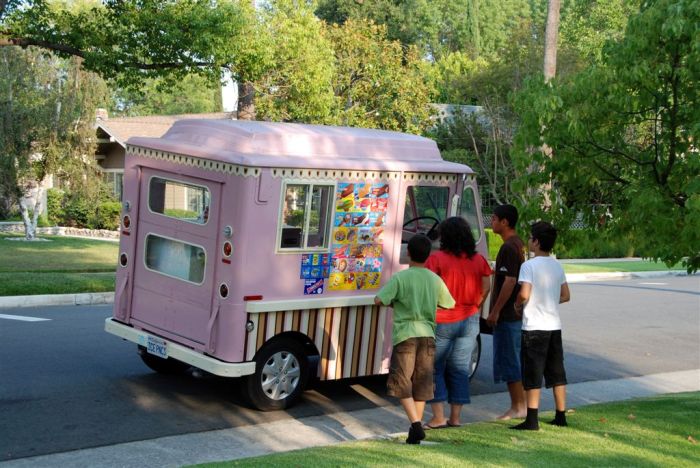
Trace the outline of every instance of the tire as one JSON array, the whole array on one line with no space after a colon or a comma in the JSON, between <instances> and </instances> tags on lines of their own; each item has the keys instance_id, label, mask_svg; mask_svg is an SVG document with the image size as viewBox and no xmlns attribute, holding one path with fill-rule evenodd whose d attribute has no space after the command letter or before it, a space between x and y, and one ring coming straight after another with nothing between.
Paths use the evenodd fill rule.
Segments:
<instances>
[{"instance_id":1,"label":"tire","mask_svg":"<svg viewBox=\"0 0 700 468\"><path fill-rule=\"evenodd\" d=\"M145 364L153 371L163 374L171 375L184 373L188 369L191 367L190 365L171 358L165 359L158 357L147 352L145 347L138 345L138 353Z\"/></svg>"},{"instance_id":2,"label":"tire","mask_svg":"<svg viewBox=\"0 0 700 468\"><path fill-rule=\"evenodd\" d=\"M291 407L298 399L303 391L308 380L308 360L300 343L290 339L280 339L264 346L256 355L256 372L246 378L246 395L251 405L262 411L282 410Z\"/></svg>"},{"instance_id":3,"label":"tire","mask_svg":"<svg viewBox=\"0 0 700 468\"><path fill-rule=\"evenodd\" d=\"M471 380L476 372L480 360L481 352L481 339L479 334L477 337L475 346L473 350L470 362L470 366L469 379Z\"/></svg>"}]
</instances>

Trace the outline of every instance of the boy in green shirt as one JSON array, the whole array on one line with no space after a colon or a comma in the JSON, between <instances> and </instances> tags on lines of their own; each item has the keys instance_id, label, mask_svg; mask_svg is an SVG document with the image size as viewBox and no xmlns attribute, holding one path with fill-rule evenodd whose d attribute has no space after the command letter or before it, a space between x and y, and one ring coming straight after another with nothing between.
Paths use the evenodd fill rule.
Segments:
<instances>
[{"instance_id":1,"label":"boy in green shirt","mask_svg":"<svg viewBox=\"0 0 700 468\"><path fill-rule=\"evenodd\" d=\"M431 242L425 235L415 235L408 241L409 268L394 274L375 298L375 304L393 307L393 321L392 340L393 348L387 385L389 395L399 399L411 423L406 444L418 444L426 437L422 426L422 418L426 400L433 399L433 372L435 348L434 332L435 328L435 314L438 307L450 309L455 306L455 302L441 278L423 266L431 252Z\"/></svg>"}]
</instances>

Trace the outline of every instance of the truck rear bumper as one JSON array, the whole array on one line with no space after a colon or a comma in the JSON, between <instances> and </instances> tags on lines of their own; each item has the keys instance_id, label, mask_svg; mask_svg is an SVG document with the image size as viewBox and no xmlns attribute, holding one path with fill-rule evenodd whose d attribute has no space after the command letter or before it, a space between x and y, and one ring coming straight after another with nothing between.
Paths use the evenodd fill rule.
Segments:
<instances>
[{"instance_id":1,"label":"truck rear bumper","mask_svg":"<svg viewBox=\"0 0 700 468\"><path fill-rule=\"evenodd\" d=\"M255 373L255 362L227 363L203 354L168 340L164 340L167 344L168 356L179 361L189 364L212 374L224 377L239 377ZM105 320L105 331L129 341L145 347L147 344L149 336L163 340L162 338L120 323L110 317Z\"/></svg>"}]
</instances>

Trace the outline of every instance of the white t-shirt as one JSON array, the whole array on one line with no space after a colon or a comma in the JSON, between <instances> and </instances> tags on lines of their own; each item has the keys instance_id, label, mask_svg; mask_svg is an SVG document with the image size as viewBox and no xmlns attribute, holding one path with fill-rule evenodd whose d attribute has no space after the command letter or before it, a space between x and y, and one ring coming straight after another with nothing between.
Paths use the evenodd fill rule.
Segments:
<instances>
[{"instance_id":1,"label":"white t-shirt","mask_svg":"<svg viewBox=\"0 0 700 468\"><path fill-rule=\"evenodd\" d=\"M521 267L518 279L519 283L530 283L532 287L529 299L523 309L522 330L561 330L561 323L558 310L560 297L561 285L567 282L562 266L555 259L549 256L538 256L524 262Z\"/></svg>"}]
</instances>

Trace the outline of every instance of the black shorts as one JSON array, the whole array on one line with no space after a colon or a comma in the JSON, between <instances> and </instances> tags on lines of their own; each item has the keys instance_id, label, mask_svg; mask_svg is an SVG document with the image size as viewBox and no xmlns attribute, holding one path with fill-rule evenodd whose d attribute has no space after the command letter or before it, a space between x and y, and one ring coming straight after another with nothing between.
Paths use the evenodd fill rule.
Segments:
<instances>
[{"instance_id":1,"label":"black shorts","mask_svg":"<svg viewBox=\"0 0 700 468\"><path fill-rule=\"evenodd\" d=\"M524 389L528 390L541 388L543 375L547 388L567 384L565 373L561 330L544 331L540 330L532 331L522 331L521 353L522 381Z\"/></svg>"}]
</instances>

